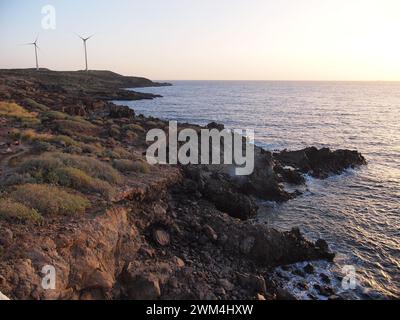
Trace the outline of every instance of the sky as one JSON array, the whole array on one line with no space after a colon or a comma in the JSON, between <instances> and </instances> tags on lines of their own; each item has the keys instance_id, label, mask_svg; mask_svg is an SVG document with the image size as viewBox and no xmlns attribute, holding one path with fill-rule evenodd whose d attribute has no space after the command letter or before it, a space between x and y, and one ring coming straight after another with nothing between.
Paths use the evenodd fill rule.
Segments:
<instances>
[{"instance_id":1,"label":"sky","mask_svg":"<svg viewBox=\"0 0 400 320\"><path fill-rule=\"evenodd\" d=\"M75 34L87 35L96 34L88 41L89 69L110 70L126 75L144 76L156 80L323 80L400 81L400 0L145 0L44 0L0 0L0 68L20 68L35 67L34 47L23 44L34 41L39 34L39 66L55 70L78 70L84 68L84 58L83 43ZM55 12L55 29L43 28L42 22L47 16L41 12L45 5L53 5Z\"/></svg>"}]
</instances>

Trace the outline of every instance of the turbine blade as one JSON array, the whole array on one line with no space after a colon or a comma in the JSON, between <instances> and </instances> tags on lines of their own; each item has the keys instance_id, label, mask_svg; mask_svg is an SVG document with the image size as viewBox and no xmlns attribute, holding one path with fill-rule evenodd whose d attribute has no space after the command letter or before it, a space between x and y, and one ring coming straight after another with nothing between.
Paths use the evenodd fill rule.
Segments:
<instances>
[{"instance_id":1,"label":"turbine blade","mask_svg":"<svg viewBox=\"0 0 400 320\"><path fill-rule=\"evenodd\" d=\"M82 40L84 40L84 38L80 35L78 33L74 32L74 34Z\"/></svg>"}]
</instances>

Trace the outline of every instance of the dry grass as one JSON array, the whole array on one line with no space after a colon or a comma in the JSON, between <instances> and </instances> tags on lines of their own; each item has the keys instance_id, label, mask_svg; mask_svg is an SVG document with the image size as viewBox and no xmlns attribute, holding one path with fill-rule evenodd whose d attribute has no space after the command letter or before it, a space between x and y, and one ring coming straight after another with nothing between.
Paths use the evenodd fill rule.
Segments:
<instances>
[{"instance_id":1,"label":"dry grass","mask_svg":"<svg viewBox=\"0 0 400 320\"><path fill-rule=\"evenodd\" d=\"M19 105L15 103L11 103L0 101L0 116L11 117L20 120L32 119L36 119L37 117L37 113L28 112L28 111Z\"/></svg>"},{"instance_id":2,"label":"dry grass","mask_svg":"<svg viewBox=\"0 0 400 320\"><path fill-rule=\"evenodd\" d=\"M29 208L23 204L8 198L0 199L0 220L4 219L8 221L27 222L40 222L44 219L37 210Z\"/></svg>"},{"instance_id":3,"label":"dry grass","mask_svg":"<svg viewBox=\"0 0 400 320\"><path fill-rule=\"evenodd\" d=\"M57 180L57 184L64 186L69 187L85 192L91 192L98 193L107 198L107 199L111 199L115 194L115 189L108 182L95 178L91 177L84 172L82 170L70 167L63 167L55 170L54 174Z\"/></svg>"},{"instance_id":4,"label":"dry grass","mask_svg":"<svg viewBox=\"0 0 400 320\"><path fill-rule=\"evenodd\" d=\"M145 130L141 125L137 124L128 124L123 126L123 130L129 131L128 130L136 132L145 132Z\"/></svg>"},{"instance_id":5,"label":"dry grass","mask_svg":"<svg viewBox=\"0 0 400 320\"><path fill-rule=\"evenodd\" d=\"M133 161L126 159L120 159L118 160L114 160L113 162L113 166L118 170L125 173L127 172L148 173L152 170L149 164L144 161L140 160Z\"/></svg>"},{"instance_id":6,"label":"dry grass","mask_svg":"<svg viewBox=\"0 0 400 320\"><path fill-rule=\"evenodd\" d=\"M119 172L109 165L94 158L54 152L55 153L46 153L34 158L24 161L18 170L19 176L25 178L14 181L27 181L27 176L37 183L48 183L73 188L82 192L89 192L98 193L104 196L108 199L111 199L115 193L115 185L123 184L124 178Z\"/></svg>"},{"instance_id":7,"label":"dry grass","mask_svg":"<svg viewBox=\"0 0 400 320\"><path fill-rule=\"evenodd\" d=\"M63 120L68 118L68 115L62 112L56 111L50 110L52 111L49 111L45 112L41 115L43 120Z\"/></svg>"},{"instance_id":8,"label":"dry grass","mask_svg":"<svg viewBox=\"0 0 400 320\"><path fill-rule=\"evenodd\" d=\"M86 135L95 134L97 130L97 127L89 122L81 118L82 119L76 120L72 120L68 119L64 120L58 120L54 121L54 123L56 128L59 132L64 133L68 135L79 135L84 134Z\"/></svg>"},{"instance_id":9,"label":"dry grass","mask_svg":"<svg viewBox=\"0 0 400 320\"><path fill-rule=\"evenodd\" d=\"M29 107L37 112L45 112L49 110L50 109L46 106L42 104L38 103L32 99L30 98L26 98L24 101Z\"/></svg>"},{"instance_id":10,"label":"dry grass","mask_svg":"<svg viewBox=\"0 0 400 320\"><path fill-rule=\"evenodd\" d=\"M16 190L10 194L10 198L30 208L36 210L44 216L73 215L82 215L90 205L89 201L83 197L71 194L55 186L34 184L26 184L24 185L18 186Z\"/></svg>"},{"instance_id":11,"label":"dry grass","mask_svg":"<svg viewBox=\"0 0 400 320\"><path fill-rule=\"evenodd\" d=\"M76 146L80 143L76 141L68 136L62 135L55 135L48 133L40 133L32 129L22 130L14 129L12 132L12 136L23 141L40 142L54 143L58 144L62 146Z\"/></svg>"}]
</instances>

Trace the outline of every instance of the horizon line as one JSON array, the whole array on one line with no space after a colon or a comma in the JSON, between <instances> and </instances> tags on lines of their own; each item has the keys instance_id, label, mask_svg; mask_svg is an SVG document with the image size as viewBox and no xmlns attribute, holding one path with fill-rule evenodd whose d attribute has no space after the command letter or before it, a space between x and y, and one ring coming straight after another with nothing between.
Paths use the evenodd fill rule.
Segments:
<instances>
[{"instance_id":1,"label":"horizon line","mask_svg":"<svg viewBox=\"0 0 400 320\"><path fill-rule=\"evenodd\" d=\"M327 79L319 80L321 79L170 79L166 78L162 79L151 78L147 76L139 75L127 75L123 73L119 73L118 71L114 71L106 69L95 69L87 71L90 71L96 72L101 71L107 71L117 73L124 76L131 77L136 77L147 78L153 81L210 81L241 82L239 81L248 82L371 82L384 82L389 83L400 82L400 80L370 80L372 79L365 80L361 80L353 79L349 80ZM69 70L51 69L44 67L39 68L43 71L64 72L81 72L86 71L81 69L73 70ZM35 70L35 68L0 68L0 70Z\"/></svg>"}]
</instances>

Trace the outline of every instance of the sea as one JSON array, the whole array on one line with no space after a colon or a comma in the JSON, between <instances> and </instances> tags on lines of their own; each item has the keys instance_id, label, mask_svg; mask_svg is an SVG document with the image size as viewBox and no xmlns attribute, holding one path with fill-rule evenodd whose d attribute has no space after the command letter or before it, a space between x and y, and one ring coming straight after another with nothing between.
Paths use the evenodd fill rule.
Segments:
<instances>
[{"instance_id":1,"label":"sea","mask_svg":"<svg viewBox=\"0 0 400 320\"><path fill-rule=\"evenodd\" d=\"M300 197L282 204L263 202L255 223L263 223L280 230L288 230L297 226L310 241L322 238L326 240L333 251L337 253L334 265L321 262L315 264L315 270L327 273L336 291L351 299L377 299L400 298L400 82L301 82L279 81L170 81L174 86L132 89L137 91L158 94L164 97L153 100L125 101L117 103L132 107L137 114L204 125L212 121L220 122L230 129L255 129L255 144L269 150L296 150L311 146L359 150L367 160L367 165L321 181L308 176ZM294 275L286 268L275 271L289 279L285 286L301 299L324 298L314 290L315 285L321 282L318 275ZM304 281L306 285L298 286L299 281Z\"/></svg>"}]
</instances>

